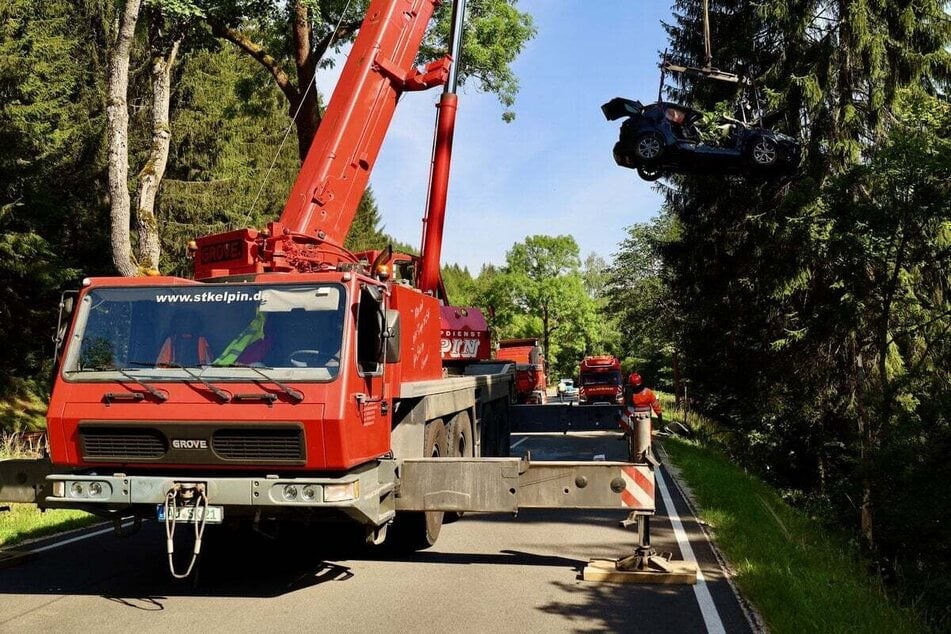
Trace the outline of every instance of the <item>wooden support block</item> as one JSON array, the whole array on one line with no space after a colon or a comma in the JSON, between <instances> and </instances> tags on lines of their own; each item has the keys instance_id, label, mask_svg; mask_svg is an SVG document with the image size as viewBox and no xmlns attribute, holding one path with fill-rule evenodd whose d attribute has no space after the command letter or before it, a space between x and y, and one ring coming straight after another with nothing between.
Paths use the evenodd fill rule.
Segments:
<instances>
[{"instance_id":1,"label":"wooden support block","mask_svg":"<svg viewBox=\"0 0 951 634\"><path fill-rule=\"evenodd\" d=\"M696 584L697 564L679 561L665 561L663 566L669 569L665 570L656 567L646 570L617 570L617 559L591 559L583 571L582 578L586 581L618 583L662 584L669 585L692 585Z\"/></svg>"}]
</instances>

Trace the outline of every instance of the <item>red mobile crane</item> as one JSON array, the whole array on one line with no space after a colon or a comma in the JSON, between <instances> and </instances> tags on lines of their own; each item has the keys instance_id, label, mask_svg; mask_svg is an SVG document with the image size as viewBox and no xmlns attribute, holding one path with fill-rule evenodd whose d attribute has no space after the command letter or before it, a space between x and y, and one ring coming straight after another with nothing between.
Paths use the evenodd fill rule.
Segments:
<instances>
[{"instance_id":1,"label":"red mobile crane","mask_svg":"<svg viewBox=\"0 0 951 634\"><path fill-rule=\"evenodd\" d=\"M514 373L511 363L491 361L485 320L477 310L449 306L438 274L456 97L452 58L457 58L462 26L462 2L453 6L453 55L417 71L413 61L438 0L373 0L283 213L263 230L244 229L200 238L194 247L195 280L171 277L91 278L63 306L55 377L48 413L49 461L0 461L0 500L33 501L45 508L80 508L114 519L157 517L166 523L171 574L182 578L174 562L172 533L179 522L197 525L191 564L198 556L204 524L232 520L348 520L363 530L369 543L393 542L406 549L423 549L436 541L445 512L512 512L524 507L622 508L645 517L654 512L652 464L535 462L509 457L508 413ZM351 253L342 246L401 93L445 84L440 100L430 195L421 257L383 252Z\"/></svg>"}]
</instances>

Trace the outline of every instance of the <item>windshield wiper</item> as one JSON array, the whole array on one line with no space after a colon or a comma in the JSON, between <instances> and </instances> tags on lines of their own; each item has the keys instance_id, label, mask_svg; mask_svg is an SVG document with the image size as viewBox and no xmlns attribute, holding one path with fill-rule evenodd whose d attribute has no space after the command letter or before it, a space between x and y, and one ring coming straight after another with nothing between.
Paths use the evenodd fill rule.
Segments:
<instances>
[{"instance_id":1,"label":"windshield wiper","mask_svg":"<svg viewBox=\"0 0 951 634\"><path fill-rule=\"evenodd\" d=\"M153 396L160 401L164 402L168 400L169 396L167 392L160 390L152 385L132 375L120 368L112 368L116 371L129 380L139 384L149 392Z\"/></svg>"},{"instance_id":2,"label":"windshield wiper","mask_svg":"<svg viewBox=\"0 0 951 634\"><path fill-rule=\"evenodd\" d=\"M246 368L250 369L262 377L269 382L275 385L296 402L301 402L304 398L304 394L296 389L290 387L265 373L261 367L238 362L234 362L226 364L212 364L212 367L229 367ZM263 368L269 370L274 369L266 366Z\"/></svg>"},{"instance_id":3,"label":"windshield wiper","mask_svg":"<svg viewBox=\"0 0 951 634\"><path fill-rule=\"evenodd\" d=\"M167 401L169 397L168 393L155 387L151 384L126 372L124 369L109 365L97 366L70 371L70 373L75 372L98 371L113 371L118 373L130 381L141 386L150 394L161 402ZM114 398L116 395L110 392L106 397Z\"/></svg>"},{"instance_id":4,"label":"windshield wiper","mask_svg":"<svg viewBox=\"0 0 951 634\"><path fill-rule=\"evenodd\" d=\"M228 392L210 382L192 371L186 366L172 362L162 362L158 367L164 367L178 369L182 370L191 377L200 382L221 399L223 403L229 403L232 399L232 395ZM156 363L149 363L134 361L127 362L132 365L141 366L156 367Z\"/></svg>"}]
</instances>

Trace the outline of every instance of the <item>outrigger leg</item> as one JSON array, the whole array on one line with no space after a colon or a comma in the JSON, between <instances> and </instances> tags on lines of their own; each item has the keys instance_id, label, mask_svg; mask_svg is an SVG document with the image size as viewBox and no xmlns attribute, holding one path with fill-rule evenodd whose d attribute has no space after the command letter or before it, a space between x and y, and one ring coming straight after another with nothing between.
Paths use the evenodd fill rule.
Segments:
<instances>
[{"instance_id":1,"label":"outrigger leg","mask_svg":"<svg viewBox=\"0 0 951 634\"><path fill-rule=\"evenodd\" d=\"M650 531L650 520L654 510L635 510L619 524L624 528L637 527L637 544L632 554L618 559L591 559L581 575L584 580L620 583L674 584L696 584L697 566L693 562L671 561L671 553L660 554L651 546ZM631 462L647 466L652 470L659 468L659 463L653 456L651 449L651 421L649 413L645 416L635 412L634 408L629 408L626 414L621 414L621 426L629 440Z\"/></svg>"},{"instance_id":2,"label":"outrigger leg","mask_svg":"<svg viewBox=\"0 0 951 634\"><path fill-rule=\"evenodd\" d=\"M632 554L618 559L592 559L583 571L583 580L622 583L667 584L696 584L697 566L692 562L672 561L670 553L659 554L650 544L650 513L634 511L627 519L619 523L626 528L637 525L637 544Z\"/></svg>"},{"instance_id":3,"label":"outrigger leg","mask_svg":"<svg viewBox=\"0 0 951 634\"><path fill-rule=\"evenodd\" d=\"M671 553L658 553L650 543L650 514L635 511L626 520L621 521L621 526L628 528L633 524L637 525L637 544L634 548L634 552L627 556L619 559L592 559L584 569L583 577L585 581L606 581L614 583L637 583L682 584L692 585L697 583L697 564L683 561L670 561Z\"/></svg>"}]
</instances>

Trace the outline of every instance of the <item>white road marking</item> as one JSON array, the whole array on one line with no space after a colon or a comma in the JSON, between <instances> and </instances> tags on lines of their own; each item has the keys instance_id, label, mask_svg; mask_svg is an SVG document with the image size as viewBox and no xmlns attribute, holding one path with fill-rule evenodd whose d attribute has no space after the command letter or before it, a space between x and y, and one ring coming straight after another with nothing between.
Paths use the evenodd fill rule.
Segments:
<instances>
[{"instance_id":1,"label":"white road marking","mask_svg":"<svg viewBox=\"0 0 951 634\"><path fill-rule=\"evenodd\" d=\"M527 440L528 440L528 437L524 437L513 444L511 445L511 449L513 449Z\"/></svg>"},{"instance_id":2,"label":"white road marking","mask_svg":"<svg viewBox=\"0 0 951 634\"><path fill-rule=\"evenodd\" d=\"M684 561L697 563L695 556L671 497L660 468L655 473L656 482L672 525L675 537L680 546ZM693 587L707 631L714 634L725 634L725 629L707 586L701 570L698 563L697 570L697 582Z\"/></svg>"},{"instance_id":3,"label":"white road marking","mask_svg":"<svg viewBox=\"0 0 951 634\"><path fill-rule=\"evenodd\" d=\"M58 548L69 544L105 534L114 531L113 527L107 528L67 539L38 548L28 548L29 552L38 553Z\"/></svg>"}]
</instances>

